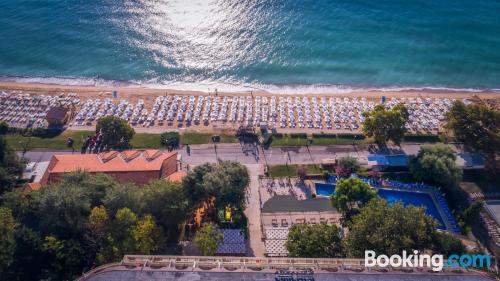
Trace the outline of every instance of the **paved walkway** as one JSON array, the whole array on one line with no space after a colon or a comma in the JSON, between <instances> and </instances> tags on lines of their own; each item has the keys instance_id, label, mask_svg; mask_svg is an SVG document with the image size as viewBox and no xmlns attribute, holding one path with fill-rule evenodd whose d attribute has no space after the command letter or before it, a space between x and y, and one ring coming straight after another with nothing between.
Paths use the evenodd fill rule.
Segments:
<instances>
[{"instance_id":1,"label":"paved walkway","mask_svg":"<svg viewBox=\"0 0 500 281\"><path fill-rule=\"evenodd\" d=\"M264 243L262 240L261 221L260 215L261 215L260 205L259 182L258 178L259 174L263 174L263 165L253 164L251 165L246 165L249 171L250 177L250 184L248 188L248 201L247 206L245 210L245 214L248 220L249 239L250 243L249 254L250 256L263 257L265 252L265 248Z\"/></svg>"},{"instance_id":2,"label":"paved walkway","mask_svg":"<svg viewBox=\"0 0 500 281\"><path fill-rule=\"evenodd\" d=\"M350 145L323 146L297 147L272 147L267 150L250 146L245 146L237 143L235 144L218 144L216 149L213 144L191 145L191 155L187 155L186 150L182 149L176 150L182 156L185 163L192 165L197 165L208 162L214 162L218 159L225 160L234 160L244 164L266 164L273 165L289 163L290 164L299 164L320 163L322 159L330 158L348 155L366 156L371 153L376 153L372 147L365 145L358 145L354 146ZM28 151L25 156L32 161L38 162L50 160L51 156L55 154L66 154L72 152L64 151ZM416 154L420 148L420 144L404 144L399 152L399 148L393 148L391 153ZM460 151L460 148L453 146L456 151Z\"/></svg>"}]
</instances>

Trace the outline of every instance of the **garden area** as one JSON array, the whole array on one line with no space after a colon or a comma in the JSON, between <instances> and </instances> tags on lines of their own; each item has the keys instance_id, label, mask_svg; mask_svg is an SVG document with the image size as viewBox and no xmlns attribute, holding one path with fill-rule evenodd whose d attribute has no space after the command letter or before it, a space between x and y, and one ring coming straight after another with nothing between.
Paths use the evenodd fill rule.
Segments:
<instances>
[{"instance_id":1,"label":"garden area","mask_svg":"<svg viewBox=\"0 0 500 281\"><path fill-rule=\"evenodd\" d=\"M13 149L17 151L21 151L26 147L27 150L47 149L48 150L66 150L70 149L67 144L68 138L73 139L75 149L80 149L86 137L94 135L95 131L65 130L47 134L34 134L10 133L4 136L6 140ZM135 133L130 142L132 147L140 149L159 148L160 146L160 134L140 133ZM190 144L199 144L212 143L212 134L198 133L193 133L190 132L182 134L180 138L183 145ZM238 141L236 137L232 135L220 135L221 139L220 143L234 143Z\"/></svg>"}]
</instances>

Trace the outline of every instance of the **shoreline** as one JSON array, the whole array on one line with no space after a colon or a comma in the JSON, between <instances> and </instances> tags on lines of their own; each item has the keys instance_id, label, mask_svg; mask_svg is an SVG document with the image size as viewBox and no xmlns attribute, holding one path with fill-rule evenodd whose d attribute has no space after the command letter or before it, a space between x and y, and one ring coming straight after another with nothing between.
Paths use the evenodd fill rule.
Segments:
<instances>
[{"instance_id":1,"label":"shoreline","mask_svg":"<svg viewBox=\"0 0 500 281\"><path fill-rule=\"evenodd\" d=\"M117 99L123 99L134 100L140 98L148 100L154 97L170 94L185 95L213 95L214 91L209 92L207 91L184 89L172 89L165 85L165 88L156 87L152 87L141 85L114 86L110 85L66 85L32 82L20 82L0 81L0 90L5 91L22 91L23 93L38 94L47 94L52 95L64 93L75 93L81 95L80 98L112 98L112 92L117 90L118 94ZM470 99L475 99L500 100L500 93L490 90L477 91L434 89L423 89L419 90L415 89L362 89L356 90L354 89L350 92L328 92L280 93L269 92L264 90L258 90L242 92L234 91L218 91L217 94L230 96L237 95L280 96L300 96L305 95L309 96L324 97L332 96L337 97L364 97L368 99L378 99L382 96L389 98L395 97L399 98L404 97L439 98Z\"/></svg>"}]
</instances>

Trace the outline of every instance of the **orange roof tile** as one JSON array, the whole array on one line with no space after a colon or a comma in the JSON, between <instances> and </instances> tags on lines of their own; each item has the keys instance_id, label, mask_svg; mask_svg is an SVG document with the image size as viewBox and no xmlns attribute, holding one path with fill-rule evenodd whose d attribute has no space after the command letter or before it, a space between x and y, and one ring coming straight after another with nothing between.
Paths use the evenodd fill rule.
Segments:
<instances>
[{"instance_id":1,"label":"orange roof tile","mask_svg":"<svg viewBox=\"0 0 500 281\"><path fill-rule=\"evenodd\" d=\"M177 171L167 177L166 179L173 182L178 182L182 181L182 179L188 174L184 171Z\"/></svg>"},{"instance_id":2,"label":"orange roof tile","mask_svg":"<svg viewBox=\"0 0 500 281\"><path fill-rule=\"evenodd\" d=\"M153 159L159 156L160 154L161 156L161 151L159 150L153 150L149 149L151 150L146 150L144 151L146 158L151 159Z\"/></svg>"},{"instance_id":3,"label":"orange roof tile","mask_svg":"<svg viewBox=\"0 0 500 281\"><path fill-rule=\"evenodd\" d=\"M41 188L41 185L42 184L33 182L31 183L26 184L26 188L32 191L33 191L37 190Z\"/></svg>"},{"instance_id":4,"label":"orange roof tile","mask_svg":"<svg viewBox=\"0 0 500 281\"><path fill-rule=\"evenodd\" d=\"M123 151L121 154L122 158L127 162L132 160L141 154L141 151L137 150L126 150L128 151Z\"/></svg>"},{"instance_id":5,"label":"orange roof tile","mask_svg":"<svg viewBox=\"0 0 500 281\"><path fill-rule=\"evenodd\" d=\"M103 155L89 154L54 155L49 166L49 173L62 173L83 170L89 172L110 172L133 171L153 171L160 170L164 160L172 157L176 157L177 153L175 152L165 152L159 151L157 157L153 159L149 158L144 151L139 151L140 155L128 161L128 162L121 157L118 157L109 152ZM127 155L132 155L137 152L137 150L123 152ZM102 160L107 159L107 161Z\"/></svg>"}]
</instances>

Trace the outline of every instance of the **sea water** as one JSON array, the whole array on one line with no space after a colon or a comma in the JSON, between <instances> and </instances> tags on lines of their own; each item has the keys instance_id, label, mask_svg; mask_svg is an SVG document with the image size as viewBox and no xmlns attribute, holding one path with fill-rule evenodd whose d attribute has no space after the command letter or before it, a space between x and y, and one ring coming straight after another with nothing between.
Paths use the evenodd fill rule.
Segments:
<instances>
[{"instance_id":1,"label":"sea water","mask_svg":"<svg viewBox=\"0 0 500 281\"><path fill-rule=\"evenodd\" d=\"M1 0L0 5L0 76L5 80L75 84L147 84L153 86L204 90L218 88L239 91L262 89L273 91L319 92L346 91L361 88L403 89L407 88L500 89L500 0L377 0L299 0L77 0Z\"/></svg>"}]
</instances>

